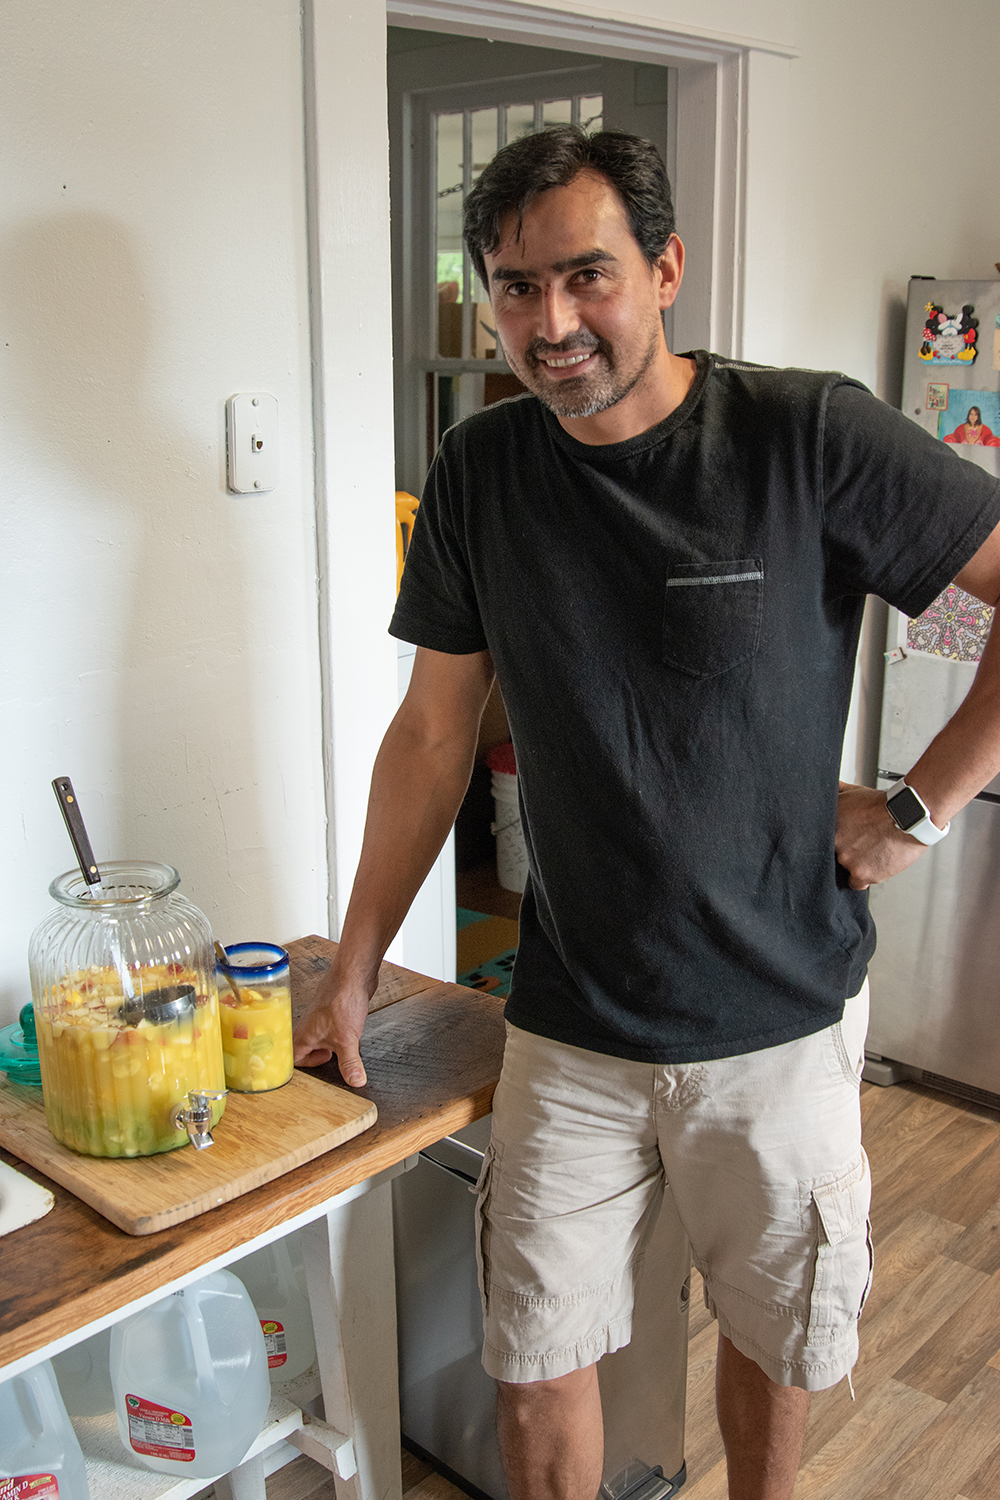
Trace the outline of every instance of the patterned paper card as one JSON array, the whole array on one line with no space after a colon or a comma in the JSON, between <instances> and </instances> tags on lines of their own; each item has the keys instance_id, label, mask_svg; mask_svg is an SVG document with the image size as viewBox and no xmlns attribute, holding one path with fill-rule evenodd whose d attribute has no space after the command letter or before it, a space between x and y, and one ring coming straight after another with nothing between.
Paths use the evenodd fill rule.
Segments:
<instances>
[{"instance_id":1,"label":"patterned paper card","mask_svg":"<svg viewBox=\"0 0 1000 1500\"><path fill-rule=\"evenodd\" d=\"M993 619L994 610L954 584L950 584L921 615L907 621L906 650L963 662L978 663Z\"/></svg>"}]
</instances>

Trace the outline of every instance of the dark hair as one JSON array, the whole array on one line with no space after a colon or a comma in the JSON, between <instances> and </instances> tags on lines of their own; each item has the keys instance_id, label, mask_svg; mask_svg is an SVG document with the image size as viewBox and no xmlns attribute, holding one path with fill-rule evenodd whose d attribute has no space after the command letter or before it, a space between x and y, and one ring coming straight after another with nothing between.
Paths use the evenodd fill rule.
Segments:
<instances>
[{"instance_id":1,"label":"dark hair","mask_svg":"<svg viewBox=\"0 0 1000 1500\"><path fill-rule=\"evenodd\" d=\"M982 414L980 408L974 405L969 408L967 415L966 422L968 422L972 415L972 412L975 411L978 419L978 423L973 425L982 425Z\"/></svg>"},{"instance_id":2,"label":"dark hair","mask_svg":"<svg viewBox=\"0 0 1000 1500\"><path fill-rule=\"evenodd\" d=\"M606 176L620 197L636 242L651 265L658 260L676 227L669 182L660 154L650 141L625 132L607 131L588 136L578 126L560 125L516 140L501 149L488 163L465 202L463 235L476 271L487 286L484 255L497 249L504 220L515 212L519 223L532 200L550 188L568 185L581 171L589 170Z\"/></svg>"}]
</instances>

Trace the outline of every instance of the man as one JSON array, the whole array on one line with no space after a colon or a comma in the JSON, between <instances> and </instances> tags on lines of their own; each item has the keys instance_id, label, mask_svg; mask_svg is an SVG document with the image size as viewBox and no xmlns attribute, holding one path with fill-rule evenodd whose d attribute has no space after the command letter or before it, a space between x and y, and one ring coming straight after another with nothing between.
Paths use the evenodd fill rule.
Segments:
<instances>
[{"instance_id":1,"label":"man","mask_svg":"<svg viewBox=\"0 0 1000 1500\"><path fill-rule=\"evenodd\" d=\"M885 794L836 782L864 594L874 591L915 615L952 579L991 604L1000 592L999 486L844 377L765 369L667 349L660 316L679 294L684 260L661 162L648 142L563 127L507 146L484 171L466 206L466 244L487 287L506 360L532 393L478 413L447 433L429 478L391 630L419 645L411 687L376 761L364 850L335 965L298 1035L297 1060L318 1065L335 1052L347 1083L365 1082L358 1045L381 957L448 832L468 782L482 709L496 670L512 724L530 865L508 1014L508 1043L479 1203L486 1367L499 1382L498 1427L514 1500L589 1500L600 1486L602 1447L596 1360L629 1340L633 1287L667 1178L720 1327L717 1401L733 1500L788 1500L798 1467L809 1396L850 1372L870 1273L867 1164L860 1146L858 1091L866 1017L865 966L874 944L864 888L907 867L1000 768L1000 647L989 645L968 701L913 768L890 812Z\"/></svg>"}]
</instances>

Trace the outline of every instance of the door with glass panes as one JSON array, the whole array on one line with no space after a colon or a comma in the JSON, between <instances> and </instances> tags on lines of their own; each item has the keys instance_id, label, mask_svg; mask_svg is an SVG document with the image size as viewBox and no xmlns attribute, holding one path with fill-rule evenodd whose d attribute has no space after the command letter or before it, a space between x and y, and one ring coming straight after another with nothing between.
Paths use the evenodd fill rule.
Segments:
<instances>
[{"instance_id":1,"label":"door with glass panes","mask_svg":"<svg viewBox=\"0 0 1000 1500\"><path fill-rule=\"evenodd\" d=\"M606 128L630 129L654 140L667 160L669 143L670 71L664 67L595 58L593 65L417 92L407 96L405 113L409 137L402 248L397 290L404 298L404 336L397 350L397 484L418 494L440 436L451 425L478 408L522 389L497 346L488 297L461 242L463 201L490 158L507 142L558 123L576 123L589 133Z\"/></svg>"}]
</instances>

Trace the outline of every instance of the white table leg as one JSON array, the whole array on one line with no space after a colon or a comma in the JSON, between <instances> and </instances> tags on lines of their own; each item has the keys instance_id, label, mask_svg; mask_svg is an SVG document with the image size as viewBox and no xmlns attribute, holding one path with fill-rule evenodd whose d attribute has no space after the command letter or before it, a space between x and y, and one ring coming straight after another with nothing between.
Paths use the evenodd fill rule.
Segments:
<instances>
[{"instance_id":1,"label":"white table leg","mask_svg":"<svg viewBox=\"0 0 1000 1500\"><path fill-rule=\"evenodd\" d=\"M352 1438L357 1471L351 1478L334 1477L338 1500L401 1500L400 1435L391 1200L391 1184L387 1180L303 1229L302 1242L327 1423Z\"/></svg>"},{"instance_id":2,"label":"white table leg","mask_svg":"<svg viewBox=\"0 0 1000 1500\"><path fill-rule=\"evenodd\" d=\"M265 1475L262 1455L257 1455L218 1479L215 1483L216 1500L266 1500Z\"/></svg>"}]
</instances>

